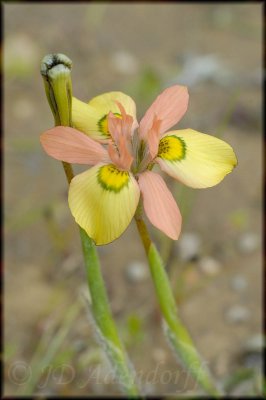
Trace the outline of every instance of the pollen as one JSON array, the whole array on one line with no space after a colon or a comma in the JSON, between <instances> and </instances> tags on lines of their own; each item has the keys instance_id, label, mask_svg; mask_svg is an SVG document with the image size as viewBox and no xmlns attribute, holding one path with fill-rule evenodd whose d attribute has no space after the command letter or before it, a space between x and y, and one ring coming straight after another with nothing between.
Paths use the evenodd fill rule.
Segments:
<instances>
[{"instance_id":1,"label":"pollen","mask_svg":"<svg viewBox=\"0 0 266 400\"><path fill-rule=\"evenodd\" d=\"M161 139L159 145L158 153L158 157L170 161L179 161L185 158L186 154L186 145L184 141L184 140L179 137L172 135L171 136L167 136Z\"/></svg>"},{"instance_id":2,"label":"pollen","mask_svg":"<svg viewBox=\"0 0 266 400\"><path fill-rule=\"evenodd\" d=\"M97 176L99 184L106 190L115 192L117 193L121 191L123 187L124 187L128 184L129 180L129 172L120 170L113 165L114 164L108 164L110 165L105 165L100 168Z\"/></svg>"},{"instance_id":3,"label":"pollen","mask_svg":"<svg viewBox=\"0 0 266 400\"><path fill-rule=\"evenodd\" d=\"M108 129L108 126L107 115L106 113L98 122L98 126L100 131L104 136L109 137L110 137L110 133ZM112 113L118 118L122 118L121 114L117 113Z\"/></svg>"}]
</instances>

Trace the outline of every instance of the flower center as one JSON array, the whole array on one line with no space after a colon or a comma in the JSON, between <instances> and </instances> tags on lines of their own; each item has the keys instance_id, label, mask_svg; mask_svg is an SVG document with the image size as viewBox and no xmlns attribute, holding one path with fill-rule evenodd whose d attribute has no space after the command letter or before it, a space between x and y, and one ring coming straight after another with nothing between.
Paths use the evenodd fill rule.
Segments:
<instances>
[{"instance_id":1,"label":"flower center","mask_svg":"<svg viewBox=\"0 0 266 400\"><path fill-rule=\"evenodd\" d=\"M149 156L147 144L142 140L139 141L138 139L137 133L134 138L133 136L133 141L132 145L133 149L134 159L132 166L132 172L135 174L139 173L145 170L149 162L151 161Z\"/></svg>"}]
</instances>

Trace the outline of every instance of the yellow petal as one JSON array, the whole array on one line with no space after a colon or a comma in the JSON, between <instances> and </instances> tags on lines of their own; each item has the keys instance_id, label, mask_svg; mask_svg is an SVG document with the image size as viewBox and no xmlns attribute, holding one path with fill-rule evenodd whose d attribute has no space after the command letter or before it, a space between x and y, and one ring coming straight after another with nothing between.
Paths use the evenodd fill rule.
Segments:
<instances>
[{"instance_id":1,"label":"yellow petal","mask_svg":"<svg viewBox=\"0 0 266 400\"><path fill-rule=\"evenodd\" d=\"M130 172L118 170L113 164L104 165L98 164L85 172L80 174L73 178L70 184L69 195L69 206L72 214L77 222L98 245L108 244L117 238L125 231L134 215L139 201L140 191L136 181Z\"/></svg>"},{"instance_id":2,"label":"yellow petal","mask_svg":"<svg viewBox=\"0 0 266 400\"><path fill-rule=\"evenodd\" d=\"M73 127L83 132L96 140L106 140L110 138L110 134L108 130L107 116L110 111L117 116L120 117L121 114L118 106L115 101L117 101L122 104L127 114L131 115L136 120L136 107L132 98L121 92L110 92L95 97L87 104L73 97L72 102L72 121Z\"/></svg>"},{"instance_id":3,"label":"yellow petal","mask_svg":"<svg viewBox=\"0 0 266 400\"><path fill-rule=\"evenodd\" d=\"M217 184L229 173L230 173L237 164L237 160L234 152L231 146L225 142L212 136L189 129L168 132L160 141L157 161L163 170L176 179L187 185L194 188L204 188L213 186Z\"/></svg>"}]
</instances>

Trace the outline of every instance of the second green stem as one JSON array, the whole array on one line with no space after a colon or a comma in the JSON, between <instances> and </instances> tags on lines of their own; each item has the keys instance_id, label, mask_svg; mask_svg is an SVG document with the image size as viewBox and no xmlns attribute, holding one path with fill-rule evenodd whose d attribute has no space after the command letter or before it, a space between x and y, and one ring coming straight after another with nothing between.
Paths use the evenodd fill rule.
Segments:
<instances>
[{"instance_id":1,"label":"second green stem","mask_svg":"<svg viewBox=\"0 0 266 400\"><path fill-rule=\"evenodd\" d=\"M137 212L135 218L138 230L147 256L152 277L159 304L164 318L166 334L173 349L178 358L194 378L207 393L217 397L219 393L212 382L207 369L199 355L187 330L180 320L177 314L177 308L168 277L161 258L155 246L151 240L145 223L141 215L141 212Z\"/></svg>"}]
</instances>

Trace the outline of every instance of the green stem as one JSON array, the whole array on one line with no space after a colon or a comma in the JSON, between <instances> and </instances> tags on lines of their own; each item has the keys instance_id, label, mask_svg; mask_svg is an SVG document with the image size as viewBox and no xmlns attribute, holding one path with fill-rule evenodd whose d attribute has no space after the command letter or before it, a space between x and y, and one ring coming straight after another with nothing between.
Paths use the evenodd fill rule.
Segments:
<instances>
[{"instance_id":1,"label":"green stem","mask_svg":"<svg viewBox=\"0 0 266 400\"><path fill-rule=\"evenodd\" d=\"M113 368L118 381L124 392L131 396L138 396L138 391L134 381L134 376L128 361L126 353L118 334L116 326L113 320L101 271L97 252L94 244L84 230L80 228L80 234L86 270L87 280L90 292L92 305L91 304L92 313L100 342ZM62 54L55 54L44 57L41 66L41 73L43 77L47 98L55 119L55 125L71 126L72 85L70 73L72 63L70 59ZM67 180L69 184L74 176L73 170L71 164L63 161L63 166Z\"/></svg>"},{"instance_id":2,"label":"green stem","mask_svg":"<svg viewBox=\"0 0 266 400\"><path fill-rule=\"evenodd\" d=\"M74 174L73 170L72 165L66 162L62 162L62 163L64 170L68 183L69 185L74 176Z\"/></svg>"},{"instance_id":3,"label":"green stem","mask_svg":"<svg viewBox=\"0 0 266 400\"><path fill-rule=\"evenodd\" d=\"M114 371L118 379L120 384L128 395L136 396L138 392L133 379L126 353L121 342L114 322L112 316L108 301L105 287L96 250L92 240L88 236L84 230L80 227L80 233L85 263L88 285L90 289L92 313L95 319L96 325L99 330L99 338L109 359L111 360Z\"/></svg>"},{"instance_id":4,"label":"green stem","mask_svg":"<svg viewBox=\"0 0 266 400\"><path fill-rule=\"evenodd\" d=\"M174 297L171 288L170 283L161 258L155 246L151 240L145 223L138 209L138 211L135 216L137 227L147 256L154 285L157 297L164 319L166 334L173 349L178 358L195 379L207 393L217 397L219 393L212 382L208 371L201 359L187 330L180 320L177 314L177 309Z\"/></svg>"}]
</instances>

